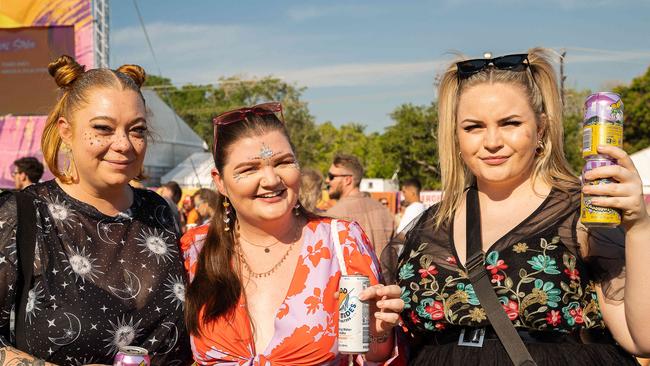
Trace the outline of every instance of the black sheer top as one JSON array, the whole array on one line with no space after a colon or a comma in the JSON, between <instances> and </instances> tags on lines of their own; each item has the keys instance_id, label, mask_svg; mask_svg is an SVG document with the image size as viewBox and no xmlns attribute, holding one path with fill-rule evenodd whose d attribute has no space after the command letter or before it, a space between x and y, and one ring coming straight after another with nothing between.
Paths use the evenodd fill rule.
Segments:
<instances>
[{"instance_id":1,"label":"black sheer top","mask_svg":"<svg viewBox=\"0 0 650 366\"><path fill-rule=\"evenodd\" d=\"M29 349L23 351L51 362L67 365L80 365L92 363L111 364L119 346L134 345L146 348L152 357L152 365L186 365L191 358L188 337L183 320L185 276L177 242L178 236L172 215L166 202L154 192L134 188L134 202L130 209L114 217L106 216L91 206L68 196L54 180L28 187L25 191L33 195L36 208L36 240L34 282L29 294L26 312L26 333ZM6 346L15 344L10 317L17 302L16 215L15 197L6 193L0 196L0 326L0 343Z\"/></svg>"},{"instance_id":2,"label":"black sheer top","mask_svg":"<svg viewBox=\"0 0 650 366\"><path fill-rule=\"evenodd\" d=\"M590 230L588 248L581 248L578 240L580 199L579 186L566 193L554 188L536 211L491 246L485 255L485 266L491 277L491 281L505 312L517 328L569 332L579 328L603 328L604 324L599 308L594 284L601 283L607 297L621 301L623 294L622 285L624 258L624 234L619 230ZM408 328L416 333L441 331L450 326L482 326L488 323L485 312L480 305L465 271L459 261L453 242L452 222L445 222L436 230L434 223L438 205L427 210L408 234L404 249L399 259L398 280L405 305L402 317Z\"/></svg>"}]
</instances>

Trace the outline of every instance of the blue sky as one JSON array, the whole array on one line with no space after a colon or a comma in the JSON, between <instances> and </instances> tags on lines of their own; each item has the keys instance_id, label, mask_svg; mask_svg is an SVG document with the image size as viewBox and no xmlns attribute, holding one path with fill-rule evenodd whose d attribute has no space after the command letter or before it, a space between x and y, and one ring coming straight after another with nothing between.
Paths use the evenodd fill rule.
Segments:
<instances>
[{"instance_id":1,"label":"blue sky","mask_svg":"<svg viewBox=\"0 0 650 366\"><path fill-rule=\"evenodd\" d=\"M491 0L387 1L223 1L189 0L178 1L138 0L138 4L152 42L162 73L178 85L189 83L216 83L220 77L238 75L251 78L273 75L307 89L303 96L317 122L332 121L336 126L350 121L367 125L367 131L381 131L392 122L388 114L403 103L428 104L434 99L433 80L454 58L453 51L480 58L485 50L497 55L524 51L534 45L567 50L566 66L567 86L582 89L600 90L621 82L626 83L645 72L650 64L650 0ZM110 63L113 68L124 63L139 63L151 73L158 71L146 43L132 0L110 1L111 50Z\"/></svg>"}]
</instances>

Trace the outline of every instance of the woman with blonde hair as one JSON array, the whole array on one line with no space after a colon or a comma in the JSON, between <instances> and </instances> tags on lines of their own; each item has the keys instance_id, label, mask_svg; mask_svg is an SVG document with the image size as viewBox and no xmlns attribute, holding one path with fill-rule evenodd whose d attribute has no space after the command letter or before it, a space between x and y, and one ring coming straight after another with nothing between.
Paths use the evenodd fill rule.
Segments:
<instances>
[{"instance_id":1,"label":"woman with blonde hair","mask_svg":"<svg viewBox=\"0 0 650 366\"><path fill-rule=\"evenodd\" d=\"M49 115L42 139L43 158L56 179L30 186L21 192L0 195L0 310L0 365L111 364L120 347L131 345L148 349L152 365L181 365L189 360L189 342L183 319L185 277L177 244L179 234L167 203L154 192L128 186L131 180L142 175L148 136L148 123L145 102L140 90L145 78L145 71L137 65L125 65L115 70L101 68L87 71L69 56L61 56L48 67L61 92L61 97ZM10 314L15 311L15 325Z\"/></svg>"},{"instance_id":2,"label":"woman with blonde hair","mask_svg":"<svg viewBox=\"0 0 650 366\"><path fill-rule=\"evenodd\" d=\"M611 178L615 183L580 187L579 179L571 173L563 152L562 110L551 53L535 47L524 54L516 54L487 59L462 60L451 65L443 75L439 91L439 120L438 137L444 200L427 210L409 233L399 261L398 281L406 305L402 317L411 335L411 363L415 365L515 364L520 365L636 365L631 354L641 355L650 353L650 286L646 271L650 256L646 241L650 233L650 222L641 194L641 180L628 155L619 148L602 146L598 151L617 160L618 166L593 169L585 179ZM593 205L617 208L623 211L622 229L587 228L579 222L581 192L594 196Z\"/></svg>"}]
</instances>

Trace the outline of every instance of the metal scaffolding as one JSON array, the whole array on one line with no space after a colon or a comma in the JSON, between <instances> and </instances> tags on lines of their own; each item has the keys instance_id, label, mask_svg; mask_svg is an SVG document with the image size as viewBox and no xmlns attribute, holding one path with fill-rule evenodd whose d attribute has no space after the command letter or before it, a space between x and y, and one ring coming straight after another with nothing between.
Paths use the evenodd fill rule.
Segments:
<instances>
[{"instance_id":1,"label":"metal scaffolding","mask_svg":"<svg viewBox=\"0 0 650 366\"><path fill-rule=\"evenodd\" d=\"M92 0L93 31L94 35L94 55L95 67L109 67L109 0Z\"/></svg>"}]
</instances>

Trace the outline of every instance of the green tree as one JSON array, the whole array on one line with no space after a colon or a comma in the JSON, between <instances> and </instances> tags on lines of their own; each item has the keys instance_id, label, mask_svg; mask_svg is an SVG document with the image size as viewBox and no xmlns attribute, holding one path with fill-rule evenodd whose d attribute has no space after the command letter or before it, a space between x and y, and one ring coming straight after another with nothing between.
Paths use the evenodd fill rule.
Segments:
<instances>
[{"instance_id":1,"label":"green tree","mask_svg":"<svg viewBox=\"0 0 650 366\"><path fill-rule=\"evenodd\" d=\"M244 80L237 77L221 78L218 85L196 85L188 84L177 89L168 78L152 75L145 85L155 90L185 121L196 132L211 145L213 137L212 118L225 111L268 101L278 101L282 103L284 119L302 165L313 165L317 158L311 146L318 140L317 130L314 121L314 117L310 114L306 103L300 99L305 88L300 88L276 78L268 77L257 80Z\"/></svg>"},{"instance_id":2,"label":"green tree","mask_svg":"<svg viewBox=\"0 0 650 366\"><path fill-rule=\"evenodd\" d=\"M644 74L632 80L629 86L623 86L615 88L614 92L618 93L621 97L624 105L624 116L625 120L624 131L624 147L627 153L630 154L650 146L650 68L648 68Z\"/></svg>"},{"instance_id":3,"label":"green tree","mask_svg":"<svg viewBox=\"0 0 650 366\"><path fill-rule=\"evenodd\" d=\"M428 106L418 106L411 104L403 104L395 109L391 114L394 124L386 128L385 132L379 138L378 151L374 150L370 159L368 171L388 179L398 168L400 180L413 177L419 179L426 189L440 188L440 176L437 138L436 134L437 118L437 107L435 103Z\"/></svg>"}]
</instances>

